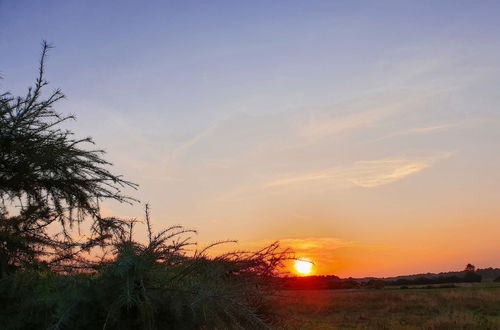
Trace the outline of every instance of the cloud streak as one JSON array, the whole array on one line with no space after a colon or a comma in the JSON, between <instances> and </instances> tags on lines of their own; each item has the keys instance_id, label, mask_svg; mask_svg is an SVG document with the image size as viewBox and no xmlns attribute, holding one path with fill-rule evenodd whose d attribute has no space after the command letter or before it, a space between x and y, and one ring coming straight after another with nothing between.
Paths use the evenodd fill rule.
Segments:
<instances>
[{"instance_id":1,"label":"cloud streak","mask_svg":"<svg viewBox=\"0 0 500 330\"><path fill-rule=\"evenodd\" d=\"M343 240L343 239L332 237L305 237L301 238L287 238L279 240L280 244L281 245L292 249L298 253L311 252L315 252L319 250L323 251L327 250L331 251L340 248L347 247L355 245L355 242Z\"/></svg>"},{"instance_id":2,"label":"cloud streak","mask_svg":"<svg viewBox=\"0 0 500 330\"><path fill-rule=\"evenodd\" d=\"M358 113L343 116L327 117L313 117L308 119L307 124L300 128L298 135L310 142L313 142L326 137L338 135L352 130L364 128L372 126L377 122L395 113L396 109L390 107L386 108L365 111Z\"/></svg>"},{"instance_id":3,"label":"cloud streak","mask_svg":"<svg viewBox=\"0 0 500 330\"><path fill-rule=\"evenodd\" d=\"M444 124L440 125L431 126L423 127L418 127L400 131L395 132L381 137L377 139L373 140L373 142L376 142L392 138L401 136L420 135L430 134L446 130L446 129L453 128L459 126L458 124Z\"/></svg>"},{"instance_id":4,"label":"cloud streak","mask_svg":"<svg viewBox=\"0 0 500 330\"><path fill-rule=\"evenodd\" d=\"M290 176L268 182L265 186L267 188L275 188L292 185L315 184L325 184L335 186L339 186L352 185L365 188L373 188L395 182L422 171L434 165L438 161L450 157L452 153L444 153L433 156L421 158L389 158L376 160L362 161L358 161L349 166L343 167L334 167L320 171Z\"/></svg>"}]
</instances>

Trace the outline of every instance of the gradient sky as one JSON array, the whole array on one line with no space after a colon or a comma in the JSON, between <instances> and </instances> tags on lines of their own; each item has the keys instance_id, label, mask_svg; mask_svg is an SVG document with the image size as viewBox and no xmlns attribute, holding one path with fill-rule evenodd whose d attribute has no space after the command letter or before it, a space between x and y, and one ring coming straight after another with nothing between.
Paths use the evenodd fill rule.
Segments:
<instances>
[{"instance_id":1,"label":"gradient sky","mask_svg":"<svg viewBox=\"0 0 500 330\"><path fill-rule=\"evenodd\" d=\"M50 53L47 70L52 87L61 87L68 97L57 110L77 115L78 120L69 126L80 136L91 135L107 152L117 171L141 186L130 194L151 203L156 227L179 224L199 230L199 242L238 238L241 248L256 248L275 240L296 249L298 255L316 261L316 274L337 274L343 276L379 276L460 269L470 262L479 267L500 266L500 17L500 1L46 1L0 0L0 89L21 93L34 79L42 38L57 46ZM142 207L107 203L105 213L123 216L142 216Z\"/></svg>"}]
</instances>

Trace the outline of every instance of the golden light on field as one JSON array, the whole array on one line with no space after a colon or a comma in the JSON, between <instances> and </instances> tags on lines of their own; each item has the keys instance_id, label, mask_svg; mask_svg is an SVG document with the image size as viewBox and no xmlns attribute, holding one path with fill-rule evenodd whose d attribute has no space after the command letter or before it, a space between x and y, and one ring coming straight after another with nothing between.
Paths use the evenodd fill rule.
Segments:
<instances>
[{"instance_id":1,"label":"golden light on field","mask_svg":"<svg viewBox=\"0 0 500 330\"><path fill-rule=\"evenodd\" d=\"M313 264L312 262L304 259L297 259L299 260L295 260L294 265L295 270L298 274L303 275L307 275L311 274L312 270Z\"/></svg>"}]
</instances>

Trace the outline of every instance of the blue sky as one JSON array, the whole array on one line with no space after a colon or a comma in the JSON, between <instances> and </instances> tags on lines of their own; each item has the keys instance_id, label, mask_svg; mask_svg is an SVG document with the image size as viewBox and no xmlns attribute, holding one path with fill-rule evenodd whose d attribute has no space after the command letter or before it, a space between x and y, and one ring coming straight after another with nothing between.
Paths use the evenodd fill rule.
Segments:
<instances>
[{"instance_id":1,"label":"blue sky","mask_svg":"<svg viewBox=\"0 0 500 330\"><path fill-rule=\"evenodd\" d=\"M57 109L77 115L78 121L70 126L80 135L90 135L105 149L117 170L142 186L135 196L151 203L159 226L178 222L199 229L203 242L234 237L250 244L278 239L316 241L324 251L326 242L334 241L328 271L366 274L370 260L349 263L337 247L340 240L351 248L372 249L374 260L388 260L387 273L404 270L398 260L428 245L435 257L435 269L455 267L472 259L486 266L499 262L493 242L500 229L496 222L499 214L498 155L500 100L500 1L117 1L0 1L0 87L20 94L34 79L41 40L46 39L57 47L51 51L46 72L53 88L61 87L68 97ZM141 207L108 205L108 213L140 217ZM464 234L480 232L456 253L455 246L463 244ZM455 239L440 237L442 232L455 232ZM433 247L448 246L438 254Z\"/></svg>"}]
</instances>

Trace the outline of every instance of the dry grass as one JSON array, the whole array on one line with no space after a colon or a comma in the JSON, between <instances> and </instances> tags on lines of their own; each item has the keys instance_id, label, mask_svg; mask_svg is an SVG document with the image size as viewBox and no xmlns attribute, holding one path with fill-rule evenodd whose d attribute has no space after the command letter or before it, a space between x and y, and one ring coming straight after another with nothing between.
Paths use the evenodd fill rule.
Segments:
<instances>
[{"instance_id":1,"label":"dry grass","mask_svg":"<svg viewBox=\"0 0 500 330\"><path fill-rule=\"evenodd\" d=\"M484 283L455 288L441 289L430 289L420 288L402 290L398 288L379 290L345 290L287 291L276 297L274 303L277 309L279 317L276 329L500 329L500 284Z\"/></svg>"}]
</instances>

